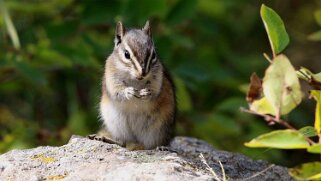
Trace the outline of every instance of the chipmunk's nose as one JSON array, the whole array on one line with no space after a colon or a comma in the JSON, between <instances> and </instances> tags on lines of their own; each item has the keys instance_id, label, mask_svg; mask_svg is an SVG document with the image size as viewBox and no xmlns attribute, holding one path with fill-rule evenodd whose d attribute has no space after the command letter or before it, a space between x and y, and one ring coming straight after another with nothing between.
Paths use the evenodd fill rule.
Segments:
<instances>
[{"instance_id":1,"label":"chipmunk's nose","mask_svg":"<svg viewBox=\"0 0 321 181\"><path fill-rule=\"evenodd\" d=\"M140 73L140 75L135 78L138 80L143 80L146 75L146 72L144 70L141 75Z\"/></svg>"}]
</instances>

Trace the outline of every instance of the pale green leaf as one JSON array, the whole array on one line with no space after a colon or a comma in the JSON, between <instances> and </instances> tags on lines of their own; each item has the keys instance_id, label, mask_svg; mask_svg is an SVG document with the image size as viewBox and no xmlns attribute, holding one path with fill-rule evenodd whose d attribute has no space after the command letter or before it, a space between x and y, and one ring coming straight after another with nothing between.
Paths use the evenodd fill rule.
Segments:
<instances>
[{"instance_id":1,"label":"pale green leaf","mask_svg":"<svg viewBox=\"0 0 321 181\"><path fill-rule=\"evenodd\" d=\"M321 152L321 144L319 143L320 144L315 144L307 148L307 151L311 153L315 153L320 154Z\"/></svg>"},{"instance_id":2,"label":"pale green leaf","mask_svg":"<svg viewBox=\"0 0 321 181\"><path fill-rule=\"evenodd\" d=\"M314 41L321 41L321 30L318 31L313 33L308 36L308 39Z\"/></svg>"},{"instance_id":3,"label":"pale green leaf","mask_svg":"<svg viewBox=\"0 0 321 181\"><path fill-rule=\"evenodd\" d=\"M320 73L314 74L313 75L314 80L320 83L321 83L321 71Z\"/></svg>"},{"instance_id":4,"label":"pale green leaf","mask_svg":"<svg viewBox=\"0 0 321 181\"><path fill-rule=\"evenodd\" d=\"M318 11L315 11L314 15L317 22L321 27L321 10L316 10Z\"/></svg>"},{"instance_id":5,"label":"pale green leaf","mask_svg":"<svg viewBox=\"0 0 321 181\"><path fill-rule=\"evenodd\" d=\"M273 59L273 61L266 71L265 75L263 79L263 92L266 97L268 102L270 102L274 110L276 116L284 115L288 113L292 110L301 102L302 98L302 94L298 78L295 70L288 59L285 55L279 55Z\"/></svg>"},{"instance_id":6,"label":"pale green leaf","mask_svg":"<svg viewBox=\"0 0 321 181\"><path fill-rule=\"evenodd\" d=\"M310 96L312 96L317 102L315 113L315 120L314 127L319 135L321 134L321 105L320 107L321 101L321 91L317 90L311 90L310 92Z\"/></svg>"},{"instance_id":7,"label":"pale green leaf","mask_svg":"<svg viewBox=\"0 0 321 181\"><path fill-rule=\"evenodd\" d=\"M289 37L287 33L283 22L279 15L272 9L262 4L260 12L264 25L268 35L273 54L274 55L278 54L284 50L289 43Z\"/></svg>"},{"instance_id":8,"label":"pale green leaf","mask_svg":"<svg viewBox=\"0 0 321 181\"><path fill-rule=\"evenodd\" d=\"M307 126L302 128L298 131L300 132L306 136L306 137L310 137L317 136L317 132L315 128L311 126Z\"/></svg>"},{"instance_id":9,"label":"pale green leaf","mask_svg":"<svg viewBox=\"0 0 321 181\"><path fill-rule=\"evenodd\" d=\"M250 105L250 110L254 111L261 114L270 114L275 115L275 110L274 110L272 105L271 104L266 98L267 97L264 97L258 100L253 101Z\"/></svg>"},{"instance_id":10,"label":"pale green leaf","mask_svg":"<svg viewBox=\"0 0 321 181\"><path fill-rule=\"evenodd\" d=\"M267 147L271 148L288 149L300 149L307 148L309 145L304 136L304 135L297 131L291 130L276 130L278 131L274 131L261 135L254 139L249 142L245 143L245 146L250 147Z\"/></svg>"},{"instance_id":11,"label":"pale green leaf","mask_svg":"<svg viewBox=\"0 0 321 181\"><path fill-rule=\"evenodd\" d=\"M289 170L289 174L293 177L298 180L320 180L321 178L321 162L309 162L311 163L306 163L301 165L294 168L290 168Z\"/></svg>"}]
</instances>

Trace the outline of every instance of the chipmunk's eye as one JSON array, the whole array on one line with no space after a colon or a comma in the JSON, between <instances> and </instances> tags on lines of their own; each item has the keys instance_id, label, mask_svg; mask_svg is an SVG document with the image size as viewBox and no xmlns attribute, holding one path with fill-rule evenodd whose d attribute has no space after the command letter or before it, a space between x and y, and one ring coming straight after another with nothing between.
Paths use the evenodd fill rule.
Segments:
<instances>
[{"instance_id":1,"label":"chipmunk's eye","mask_svg":"<svg viewBox=\"0 0 321 181\"><path fill-rule=\"evenodd\" d=\"M152 55L151 60L155 59L156 55L155 51L153 51Z\"/></svg>"},{"instance_id":2,"label":"chipmunk's eye","mask_svg":"<svg viewBox=\"0 0 321 181\"><path fill-rule=\"evenodd\" d=\"M130 55L128 51L126 49L124 53L126 59L130 59Z\"/></svg>"}]
</instances>

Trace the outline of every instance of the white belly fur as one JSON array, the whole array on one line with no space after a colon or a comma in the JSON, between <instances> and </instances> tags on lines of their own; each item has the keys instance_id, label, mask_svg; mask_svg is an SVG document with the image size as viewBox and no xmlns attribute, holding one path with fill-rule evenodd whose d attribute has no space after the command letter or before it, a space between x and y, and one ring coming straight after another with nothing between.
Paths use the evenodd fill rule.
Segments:
<instances>
[{"instance_id":1,"label":"white belly fur","mask_svg":"<svg viewBox=\"0 0 321 181\"><path fill-rule=\"evenodd\" d=\"M108 104L104 104L102 103L100 108L102 118L107 129L113 138L123 143L130 142L137 142L145 145L145 149L149 149L154 147L161 142L161 136L160 129L152 125L157 122L160 116L156 112L151 116L150 112L152 104L148 101L145 101L134 98L133 100L124 102L111 102Z\"/></svg>"}]
</instances>

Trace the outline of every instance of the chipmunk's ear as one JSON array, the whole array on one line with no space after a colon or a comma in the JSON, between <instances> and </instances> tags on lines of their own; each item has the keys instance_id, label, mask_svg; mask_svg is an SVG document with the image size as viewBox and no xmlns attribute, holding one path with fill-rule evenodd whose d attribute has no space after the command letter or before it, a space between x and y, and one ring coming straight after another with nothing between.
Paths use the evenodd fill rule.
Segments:
<instances>
[{"instance_id":1,"label":"chipmunk's ear","mask_svg":"<svg viewBox=\"0 0 321 181\"><path fill-rule=\"evenodd\" d=\"M122 23L122 22L119 21L117 24L116 28L115 37L115 41L114 39L115 45L115 46L119 45L121 42L125 33L125 28Z\"/></svg>"},{"instance_id":2,"label":"chipmunk's ear","mask_svg":"<svg viewBox=\"0 0 321 181\"><path fill-rule=\"evenodd\" d=\"M149 21L147 19L147 21L142 29L148 36L151 36L151 29Z\"/></svg>"}]
</instances>

